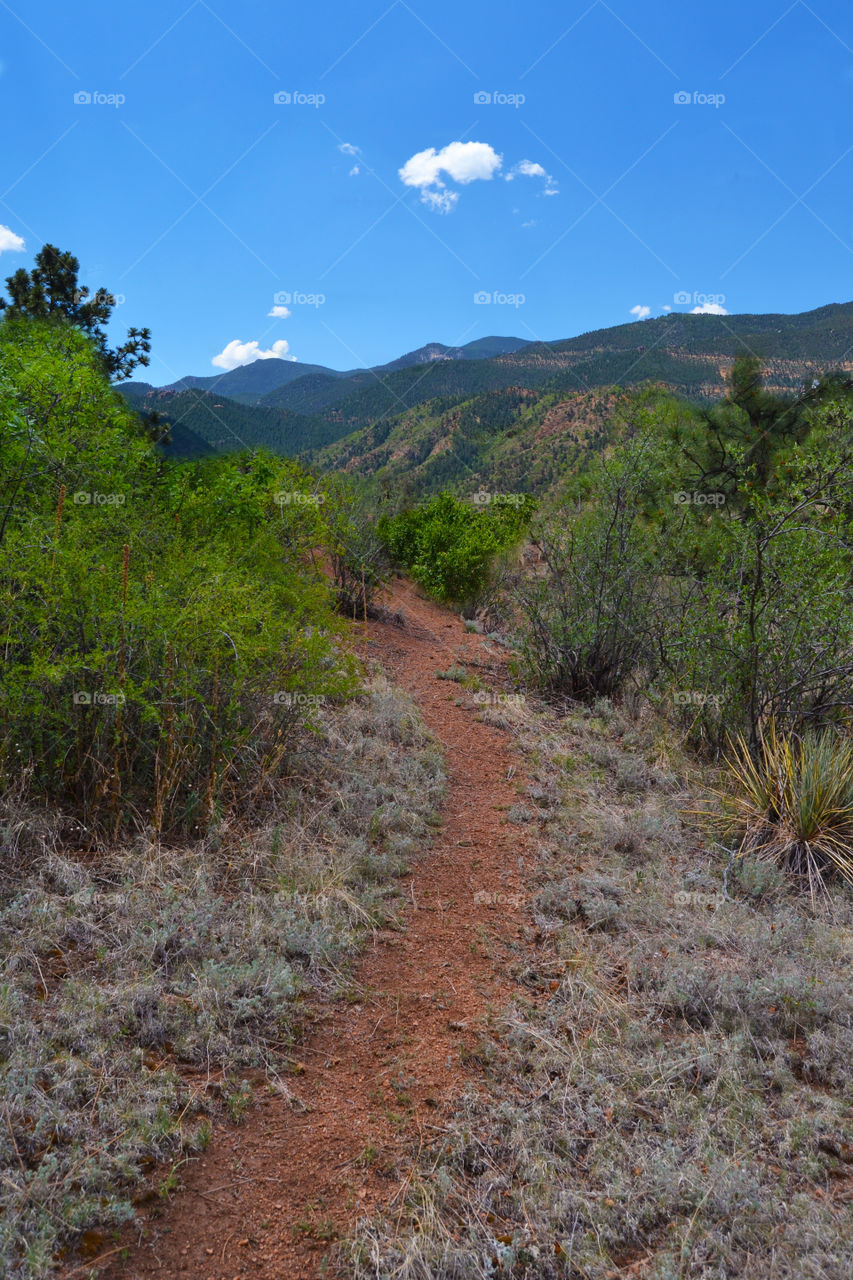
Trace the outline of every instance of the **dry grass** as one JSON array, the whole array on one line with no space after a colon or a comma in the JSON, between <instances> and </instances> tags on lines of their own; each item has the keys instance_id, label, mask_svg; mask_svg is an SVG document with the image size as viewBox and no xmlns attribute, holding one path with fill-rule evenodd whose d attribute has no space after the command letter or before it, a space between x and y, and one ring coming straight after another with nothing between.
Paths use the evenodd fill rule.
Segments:
<instances>
[{"instance_id":1,"label":"dry grass","mask_svg":"<svg viewBox=\"0 0 853 1280\"><path fill-rule=\"evenodd\" d=\"M454 1280L643 1277L649 1280L841 1280L849 1276L853 1244L853 905L846 886L838 885L832 919L813 910L808 895L794 893L780 869L704 843L686 814L717 780L678 755L651 719L631 720L606 703L560 715L529 702L513 726L539 800L540 860L529 882L528 947L518 967L518 997L485 1031L480 1054L486 1081L460 1098L454 1119L419 1159L404 1200L388 1217L362 1222L348 1255L357 1280Z\"/></svg>"},{"instance_id":2,"label":"dry grass","mask_svg":"<svg viewBox=\"0 0 853 1280\"><path fill-rule=\"evenodd\" d=\"M289 1051L299 1036L302 998L313 992L333 997L346 988L348 965L368 931L394 914L397 876L428 839L444 780L440 759L409 700L378 677L355 702L318 712L316 733L306 734L290 762L292 781L273 826L246 834L222 828L194 847L167 849L144 843L87 859L64 856L56 842L59 821L25 815L10 796L0 821L5 871L0 902L0 1274L12 1280L31 1280L48 1275L61 1251L130 1218L138 1185L158 1162L176 1162L210 1136L204 1115L222 1104L234 1120L244 1114L252 1093L244 1077L261 1070L283 1090Z\"/></svg>"}]
</instances>

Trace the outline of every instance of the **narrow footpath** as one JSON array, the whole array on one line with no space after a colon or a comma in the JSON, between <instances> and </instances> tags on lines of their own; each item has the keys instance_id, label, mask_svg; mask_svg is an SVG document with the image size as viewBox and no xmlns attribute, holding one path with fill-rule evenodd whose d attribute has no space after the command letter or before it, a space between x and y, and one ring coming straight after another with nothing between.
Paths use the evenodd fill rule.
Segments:
<instances>
[{"instance_id":1,"label":"narrow footpath","mask_svg":"<svg viewBox=\"0 0 853 1280\"><path fill-rule=\"evenodd\" d=\"M513 904L524 896L523 867L530 834L507 820L507 810L519 800L518 760L507 732L481 722L470 710L456 704L460 686L435 674L464 663L496 691L507 688L503 655L495 644L466 630L459 617L422 599L407 582L396 582L386 597L387 608L402 614L406 624L369 622L365 642L368 659L379 663L393 681L410 693L447 757L448 783L440 828L431 847L419 854L403 884L408 898L399 929L378 932L354 969L358 1003L318 1007L313 1025L296 1051L305 1072L286 1077L291 1100L264 1090L242 1125L216 1124L209 1149L182 1169L182 1189L166 1208L140 1220L141 1241L124 1261L111 1260L100 1274L106 1280L317 1280L337 1274L331 1260L335 1239L348 1234L359 1217L382 1206L396 1208L405 1194L413 1147L433 1136L466 1080L478 1077L473 1054L485 1016L514 993L509 968L521 934L522 913Z\"/></svg>"}]
</instances>

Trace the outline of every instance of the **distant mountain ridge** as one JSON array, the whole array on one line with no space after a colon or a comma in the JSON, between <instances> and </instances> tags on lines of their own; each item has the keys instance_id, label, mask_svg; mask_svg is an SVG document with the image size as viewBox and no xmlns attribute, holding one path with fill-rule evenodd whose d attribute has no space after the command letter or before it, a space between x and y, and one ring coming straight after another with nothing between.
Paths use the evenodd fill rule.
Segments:
<instances>
[{"instance_id":1,"label":"distant mountain ridge","mask_svg":"<svg viewBox=\"0 0 853 1280\"><path fill-rule=\"evenodd\" d=\"M138 382L124 384L131 387L160 392L194 390L217 392L222 396L245 403L260 403L264 396L301 378L316 375L333 379L369 379L370 376L440 360L482 359L513 352L528 344L528 340L509 337L485 337L461 346L449 347L439 343L429 343L384 365L341 371L324 366L276 358L260 359L221 374L201 376L189 375L157 388L148 383Z\"/></svg>"},{"instance_id":2,"label":"distant mountain ridge","mask_svg":"<svg viewBox=\"0 0 853 1280\"><path fill-rule=\"evenodd\" d=\"M430 404L429 414L438 416L476 398L484 413L505 425L508 406L519 391L551 397L551 401L654 381L691 400L706 401L724 394L728 369L739 354L753 354L763 359L769 387L790 392L832 368L853 372L853 303L834 303L805 313L717 315L676 313L549 342L490 336L456 347L431 342L380 367L345 371L281 360L262 360L213 377L187 377L160 389L137 381L118 388L138 407L156 409L174 423L183 423L214 449L260 446L309 458L324 449L323 461L337 465L327 448L368 428L372 432ZM349 466L357 466L358 449L347 452Z\"/></svg>"}]
</instances>

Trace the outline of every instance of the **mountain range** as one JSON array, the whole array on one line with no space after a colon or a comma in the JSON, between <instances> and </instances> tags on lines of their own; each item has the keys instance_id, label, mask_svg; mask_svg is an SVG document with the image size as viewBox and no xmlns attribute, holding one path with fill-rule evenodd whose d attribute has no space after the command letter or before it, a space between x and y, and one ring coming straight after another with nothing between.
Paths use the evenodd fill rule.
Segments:
<instances>
[{"instance_id":1,"label":"mountain range","mask_svg":"<svg viewBox=\"0 0 853 1280\"><path fill-rule=\"evenodd\" d=\"M145 382L128 382L118 388L137 409L157 410L172 426L172 453L183 455L260 446L321 465L374 473L388 467L394 450L405 450L416 436L424 447L423 423L449 419L476 433L508 432L520 421L564 405L563 418L585 416L623 389L646 383L660 384L691 401L708 401L724 394L727 371L738 354L757 354L764 363L769 387L792 392L831 368L853 371L853 302L796 314L695 315L678 312L555 341L528 341L515 337L486 337L456 348L434 342L375 368L342 371L278 359L261 360L220 375L183 378L159 389Z\"/></svg>"}]
</instances>

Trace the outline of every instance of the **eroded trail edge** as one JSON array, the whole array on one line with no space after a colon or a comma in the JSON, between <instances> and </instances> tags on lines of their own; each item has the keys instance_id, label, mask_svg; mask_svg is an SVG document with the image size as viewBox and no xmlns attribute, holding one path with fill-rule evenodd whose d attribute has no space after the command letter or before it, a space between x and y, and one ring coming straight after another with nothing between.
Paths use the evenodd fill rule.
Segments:
<instances>
[{"instance_id":1,"label":"eroded trail edge","mask_svg":"<svg viewBox=\"0 0 853 1280\"><path fill-rule=\"evenodd\" d=\"M411 868L402 929L379 931L354 970L356 1002L319 1008L314 1025L297 1051L305 1072L287 1079L291 1099L265 1092L241 1127L216 1126L210 1149L183 1170L182 1189L166 1210L141 1223L142 1240L125 1261L109 1265L104 1277L192 1277L201 1280L309 1280L334 1273L334 1244L363 1213L401 1203L411 1165L412 1143L441 1125L442 1114L477 1067L469 1060L488 1011L508 999L514 987L509 971L521 934L521 912L516 908L530 836L506 816L518 799L517 759L508 733L481 721L457 700L459 686L436 675L454 664L466 664L495 689L505 685L504 660L496 645L466 630L460 618L419 598L407 584L397 584L386 603L403 614L406 623L369 622L365 640L368 657L380 663L391 679L413 697L428 727L445 751L448 779L440 832Z\"/></svg>"}]
</instances>

